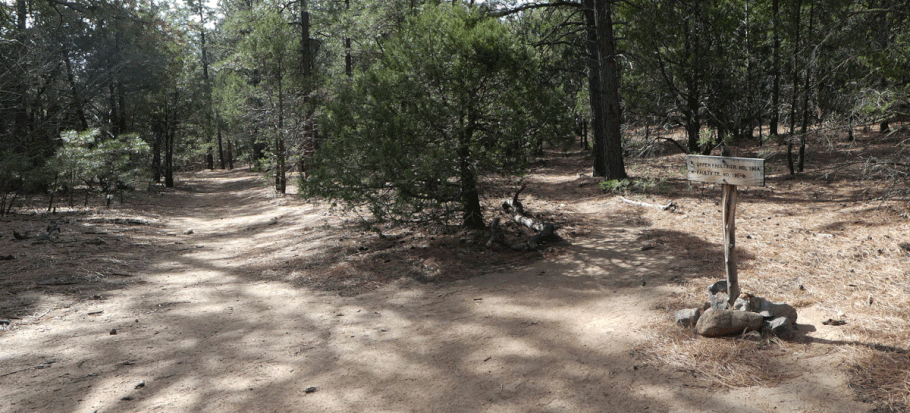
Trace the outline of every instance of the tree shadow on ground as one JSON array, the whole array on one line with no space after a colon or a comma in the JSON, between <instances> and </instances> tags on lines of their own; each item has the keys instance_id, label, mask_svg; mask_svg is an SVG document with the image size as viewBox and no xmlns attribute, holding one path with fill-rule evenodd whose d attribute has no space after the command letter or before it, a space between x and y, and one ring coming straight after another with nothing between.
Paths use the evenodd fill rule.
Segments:
<instances>
[{"instance_id":1,"label":"tree shadow on ground","mask_svg":"<svg viewBox=\"0 0 910 413\"><path fill-rule=\"evenodd\" d=\"M593 316L608 308L611 298L643 303L651 301L646 290L627 288L609 272L593 275L579 269L540 276L518 272L441 285L409 284L404 288L384 290L348 299L330 299L294 285L279 283L266 292L247 273L190 257L175 257L180 265L202 272L206 276L166 297L167 302L146 302L137 297L127 312L61 332L50 332L31 350L36 366L47 356L57 357L54 368L69 366L82 374L70 374L52 384L24 389L10 398L18 408L69 411L149 411L157 409L188 411L254 411L267 406L270 411L411 411L416 410L459 411L536 406L537 411L668 411L675 406L702 407L701 397L677 388L669 373L642 364L621 347L603 346L601 340L622 339L604 319L562 319L560 313ZM77 350L66 347L67 337L87 336L91 344ZM44 372L36 370L15 373L21 380ZM189 395L175 401L173 394ZM727 410L735 405L713 405ZM654 395L644 389L661 389Z\"/></svg>"},{"instance_id":2,"label":"tree shadow on ground","mask_svg":"<svg viewBox=\"0 0 910 413\"><path fill-rule=\"evenodd\" d=\"M114 300L126 304L116 308L103 301L73 309L32 339L8 334L0 340L24 346L5 354L0 384L9 407L15 411L427 411L731 411L740 407L736 400L721 399L681 386L692 382L686 374L642 362L633 349L643 338L633 325L667 321L665 315L649 312L667 298L666 286L684 281L720 261L720 246L677 231L655 231L637 211L621 210L586 216L587 229L562 248L538 257L506 251L499 255L520 257L493 273L466 279L457 275L461 267L441 265L437 282L417 282L394 264L377 270L362 265L358 270L389 274L390 282L350 298L300 280L322 267L306 267L309 261L333 262L404 240L369 234L371 241L325 246L340 238L330 229L306 232L300 225L271 225L260 217L246 229L198 228L197 234L177 237L179 248L166 250L134 269L145 283L120 290ZM422 264L445 254L452 262L486 262L481 249L453 237L458 247L422 238L406 259ZM294 242L321 245L293 256ZM308 210L303 209L282 216L299 223ZM418 255L424 245L440 252L429 258ZM798 389L784 389L784 396L804 400ZM258 248L251 252L231 247L247 241ZM190 212L177 219L202 219L203 212ZM260 206L240 205L241 210L253 216ZM359 263L389 260L380 253ZM340 267L339 278L358 277ZM189 206L209 205L205 196ZM722 266L707 271L720 274Z\"/></svg>"},{"instance_id":3,"label":"tree shadow on ground","mask_svg":"<svg viewBox=\"0 0 910 413\"><path fill-rule=\"evenodd\" d=\"M122 210L112 211L89 210L56 214L42 213L11 216L0 223L0 228L5 232L17 231L28 236L23 241L11 238L0 240L0 255L9 259L0 260L0 286L4 294L0 297L0 318L18 319L36 311L35 305L42 295L58 296L68 300L97 300L109 293L127 287L135 282L136 268L142 266L146 258L152 258L175 249L175 245L157 243L162 233L161 226L145 216ZM55 222L59 230L52 233L50 239L42 239L50 222Z\"/></svg>"}]
</instances>

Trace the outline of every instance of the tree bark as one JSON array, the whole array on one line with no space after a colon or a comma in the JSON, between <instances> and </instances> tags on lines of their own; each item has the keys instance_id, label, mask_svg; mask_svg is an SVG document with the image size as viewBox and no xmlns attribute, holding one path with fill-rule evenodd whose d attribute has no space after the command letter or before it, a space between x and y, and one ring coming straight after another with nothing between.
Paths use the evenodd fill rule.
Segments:
<instances>
[{"instance_id":1,"label":"tree bark","mask_svg":"<svg viewBox=\"0 0 910 413\"><path fill-rule=\"evenodd\" d=\"M469 114L468 124L459 138L459 146L457 150L457 155L459 158L459 175L461 187L461 193L463 212L463 226L467 228L477 229L481 229L485 228L482 210L479 200L479 194L477 186L477 178L471 161L470 144L475 131L474 119Z\"/></svg>"},{"instance_id":2,"label":"tree bark","mask_svg":"<svg viewBox=\"0 0 910 413\"><path fill-rule=\"evenodd\" d=\"M588 135L588 120L584 117L581 122L581 140L580 145L582 150L589 150Z\"/></svg>"},{"instance_id":3,"label":"tree bark","mask_svg":"<svg viewBox=\"0 0 910 413\"><path fill-rule=\"evenodd\" d=\"M234 167L234 163L233 161L234 153L232 140L229 139L227 145L227 155L228 169L233 171Z\"/></svg>"},{"instance_id":4,"label":"tree bark","mask_svg":"<svg viewBox=\"0 0 910 413\"><path fill-rule=\"evenodd\" d=\"M795 132L796 118L796 108L797 104L799 79L798 60L798 55L800 44L800 21L802 0L795 0L793 4L794 6L794 39L792 47L792 83L793 89L791 99L790 122L789 134L792 136Z\"/></svg>"},{"instance_id":5,"label":"tree bark","mask_svg":"<svg viewBox=\"0 0 910 413\"><path fill-rule=\"evenodd\" d=\"M306 10L307 8L305 0L300 0L300 14L301 36L300 46L301 48L301 72L306 80L311 76L312 63L310 36L310 15Z\"/></svg>"},{"instance_id":6,"label":"tree bark","mask_svg":"<svg viewBox=\"0 0 910 413\"><path fill-rule=\"evenodd\" d=\"M275 140L275 149L276 162L274 166L274 170L276 182L276 190L282 194L286 193L285 149L284 146L284 115L283 111L284 103L284 93L282 85L282 71L280 65L277 72L278 88L278 122Z\"/></svg>"},{"instance_id":7,"label":"tree bark","mask_svg":"<svg viewBox=\"0 0 910 413\"><path fill-rule=\"evenodd\" d=\"M795 169L793 153L793 143L792 136L787 138L787 163L790 175L795 175Z\"/></svg>"},{"instance_id":8,"label":"tree bark","mask_svg":"<svg viewBox=\"0 0 910 413\"><path fill-rule=\"evenodd\" d=\"M162 177L161 170L161 158L162 136L161 126L154 127L152 147L152 153L153 157L152 162L152 173L154 182L160 183ZM157 122L157 119L153 118L153 122Z\"/></svg>"},{"instance_id":9,"label":"tree bark","mask_svg":"<svg viewBox=\"0 0 910 413\"><path fill-rule=\"evenodd\" d=\"M684 49L685 55L689 62L689 71L686 76L686 106L684 110L684 114L686 118L687 145L690 153L698 153L701 127L701 119L699 115L701 101L699 75L700 64L699 47L698 48L699 40L694 32L697 28L690 28L690 25L697 25L697 23L690 23L689 19L684 19Z\"/></svg>"},{"instance_id":10,"label":"tree bark","mask_svg":"<svg viewBox=\"0 0 910 413\"><path fill-rule=\"evenodd\" d=\"M20 33L24 33L26 29L27 24L27 15L28 9L26 0L16 0L17 12L17 28Z\"/></svg>"},{"instance_id":11,"label":"tree bark","mask_svg":"<svg viewBox=\"0 0 910 413\"><path fill-rule=\"evenodd\" d=\"M119 79L116 84L117 92L117 98L118 106L119 110L118 127L121 133L128 133L132 131L131 125L128 125L128 118L126 102L126 89L123 84Z\"/></svg>"},{"instance_id":12,"label":"tree bark","mask_svg":"<svg viewBox=\"0 0 910 413\"><path fill-rule=\"evenodd\" d=\"M113 76L113 69L108 75L108 95L109 113L108 122L111 134L116 137L121 133L119 127L120 123L117 103L115 82Z\"/></svg>"},{"instance_id":13,"label":"tree bark","mask_svg":"<svg viewBox=\"0 0 910 413\"><path fill-rule=\"evenodd\" d=\"M173 154L175 135L175 131L172 129L167 132L165 143L165 186L169 188L174 187L173 166Z\"/></svg>"},{"instance_id":14,"label":"tree bark","mask_svg":"<svg viewBox=\"0 0 910 413\"><path fill-rule=\"evenodd\" d=\"M165 102L166 109L165 110L165 186L169 188L174 187L173 166L173 158L174 144L176 135L177 123L176 109L179 98L179 92L175 90L173 96L173 104L169 105Z\"/></svg>"},{"instance_id":15,"label":"tree bark","mask_svg":"<svg viewBox=\"0 0 910 413\"><path fill-rule=\"evenodd\" d=\"M465 153L465 150L459 150L460 162L460 176L462 188L463 218L463 226L467 228L478 229L483 229L485 225L479 199L479 195L477 187L476 176Z\"/></svg>"},{"instance_id":16,"label":"tree bark","mask_svg":"<svg viewBox=\"0 0 910 413\"><path fill-rule=\"evenodd\" d=\"M88 129L88 123L85 115L83 102L75 81L75 76L70 59L68 50L65 43L62 48L62 55L65 65L67 73L67 78L73 98L73 109L80 123L81 131L84 131Z\"/></svg>"},{"instance_id":17,"label":"tree bark","mask_svg":"<svg viewBox=\"0 0 910 413\"><path fill-rule=\"evenodd\" d=\"M226 167L226 162L223 144L222 129L221 120L220 115L216 115L217 144L219 161L220 165L220 169L224 170Z\"/></svg>"},{"instance_id":18,"label":"tree bark","mask_svg":"<svg viewBox=\"0 0 910 413\"><path fill-rule=\"evenodd\" d=\"M214 103L212 97L212 88L209 73L208 53L207 48L205 23L206 25L205 10L205 6L201 0L198 0L197 7L197 11L200 18L199 32L200 36L201 54L201 59L204 85L205 103L207 106L203 118L203 138L208 147L206 157L206 165L209 170L215 170L214 157L211 139L212 113L214 109ZM219 128L218 144L219 156L223 168L223 156L221 155L220 132Z\"/></svg>"},{"instance_id":19,"label":"tree bark","mask_svg":"<svg viewBox=\"0 0 910 413\"><path fill-rule=\"evenodd\" d=\"M348 77L353 77L353 64L351 50L351 41L350 37L344 37L345 57L345 72ZM348 12L350 9L350 0L345 0L345 7Z\"/></svg>"},{"instance_id":20,"label":"tree bark","mask_svg":"<svg viewBox=\"0 0 910 413\"><path fill-rule=\"evenodd\" d=\"M809 105L811 86L810 88L811 74L811 66L814 64L815 54L814 52L810 55L810 59L806 62L805 71L805 79L804 83L802 113L799 154L797 168L797 172L803 172L805 163L808 127L809 119ZM814 3L810 3L809 25L807 30L807 36L812 36L814 19Z\"/></svg>"},{"instance_id":21,"label":"tree bark","mask_svg":"<svg viewBox=\"0 0 910 413\"><path fill-rule=\"evenodd\" d=\"M601 97L601 71L598 56L596 17L594 0L583 0L583 11L586 27L587 39L586 46L588 57L588 67L589 99L592 118L591 127L593 133L592 140L595 155L594 176L606 176L606 171L599 159L597 154L600 149L599 145L605 141L605 137L603 101Z\"/></svg>"},{"instance_id":22,"label":"tree bark","mask_svg":"<svg viewBox=\"0 0 910 413\"><path fill-rule=\"evenodd\" d=\"M18 64L12 69L14 82L12 86L15 96L12 111L13 133L17 140L16 144L30 144L30 123L29 109L30 103L29 98L27 76L24 65ZM23 62L27 54L26 44L28 44L27 19L28 9L26 0L16 0L17 22L16 42L12 45L13 59Z\"/></svg>"},{"instance_id":23,"label":"tree bark","mask_svg":"<svg viewBox=\"0 0 910 413\"><path fill-rule=\"evenodd\" d=\"M772 0L772 26L773 46L772 55L772 75L773 79L772 92L772 101L769 136L776 136L778 133L779 115L780 81L780 56L779 52L780 48L779 23L779 0Z\"/></svg>"},{"instance_id":24,"label":"tree bark","mask_svg":"<svg viewBox=\"0 0 910 413\"><path fill-rule=\"evenodd\" d=\"M284 194L286 193L286 159L284 139L279 136L277 142L277 164L275 168L276 178L276 189L279 193Z\"/></svg>"},{"instance_id":25,"label":"tree bark","mask_svg":"<svg viewBox=\"0 0 910 413\"><path fill-rule=\"evenodd\" d=\"M600 144L600 153L595 150L595 164L599 156L604 164L600 167L605 171L605 177L610 180L626 178L622 149L621 120L621 109L618 89L619 78L615 56L615 43L613 34L611 1L607 0L595 0L598 48L601 72L601 85L603 89L600 96L603 100L604 120L603 125L606 129L604 136L605 141ZM595 167L595 171L599 168Z\"/></svg>"}]
</instances>

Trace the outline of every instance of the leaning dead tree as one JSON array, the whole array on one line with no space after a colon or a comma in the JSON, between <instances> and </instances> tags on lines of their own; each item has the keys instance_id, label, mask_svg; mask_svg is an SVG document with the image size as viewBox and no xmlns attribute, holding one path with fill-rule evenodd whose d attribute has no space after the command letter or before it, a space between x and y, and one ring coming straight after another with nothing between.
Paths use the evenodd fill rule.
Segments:
<instances>
[{"instance_id":1,"label":"leaning dead tree","mask_svg":"<svg viewBox=\"0 0 910 413\"><path fill-rule=\"evenodd\" d=\"M533 235L525 242L511 243L506 240L501 229L501 217L494 218L491 227L491 236L485 246L490 247L494 242L508 247L514 250L533 250L539 247L542 242L553 239L558 239L555 233L557 228L554 224L537 220L525 213L523 206L519 200L519 195L527 187L523 184L516 192L512 198L505 200L502 204L503 214L510 216L513 221L520 225L538 232Z\"/></svg>"}]
</instances>

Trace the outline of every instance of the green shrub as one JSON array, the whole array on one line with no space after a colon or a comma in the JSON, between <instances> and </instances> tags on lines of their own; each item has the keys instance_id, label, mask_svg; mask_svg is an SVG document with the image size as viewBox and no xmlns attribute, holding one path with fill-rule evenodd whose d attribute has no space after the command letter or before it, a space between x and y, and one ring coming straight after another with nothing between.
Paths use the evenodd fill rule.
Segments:
<instances>
[{"instance_id":1,"label":"green shrub","mask_svg":"<svg viewBox=\"0 0 910 413\"><path fill-rule=\"evenodd\" d=\"M148 172L140 160L149 150L148 144L134 134L125 135L104 139L98 128L83 132L67 131L61 133L62 144L48 165L54 173L50 189L52 193L67 192L79 186L85 186L88 191L96 190L107 195L126 189L133 189L148 181Z\"/></svg>"}]
</instances>

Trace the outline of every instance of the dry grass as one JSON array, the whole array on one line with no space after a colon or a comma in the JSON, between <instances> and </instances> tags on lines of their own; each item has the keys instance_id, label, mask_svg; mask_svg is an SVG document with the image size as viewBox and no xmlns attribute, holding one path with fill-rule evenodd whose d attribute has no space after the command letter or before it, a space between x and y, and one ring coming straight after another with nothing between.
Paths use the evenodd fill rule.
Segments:
<instances>
[{"instance_id":1,"label":"dry grass","mask_svg":"<svg viewBox=\"0 0 910 413\"><path fill-rule=\"evenodd\" d=\"M864 348L858 350L854 356L857 360L850 366L850 385L856 393L859 399L877 404L879 412L905 412L910 410L910 356L907 352L897 353L888 351L884 349L872 349Z\"/></svg>"},{"instance_id":2,"label":"dry grass","mask_svg":"<svg viewBox=\"0 0 910 413\"><path fill-rule=\"evenodd\" d=\"M663 327L654 327L651 332L649 342L641 350L647 361L690 374L710 386L733 388L756 386L764 386L773 387L789 377L784 369L770 368L775 365L774 360L787 352L787 344L775 338L766 338L754 333L750 335L718 339L708 339L693 335L692 330Z\"/></svg>"},{"instance_id":3,"label":"dry grass","mask_svg":"<svg viewBox=\"0 0 910 413\"><path fill-rule=\"evenodd\" d=\"M813 340L811 336L800 336L801 342L849 351L855 361L848 374L859 397L878 405L881 411L906 411L910 406L910 360L910 206L906 197L908 181L868 173L870 159L887 164L904 164L909 133L905 124L899 133L883 136L875 132L857 133L858 141L849 143L834 136L817 136L810 146L806 172L791 176L787 173L785 146L772 144L739 146L737 156L752 157L764 156L769 171L764 188L742 188L737 213L737 250L740 258L739 275L742 291L825 314L825 318L843 319L848 323L840 328L843 340ZM630 168L635 179L662 180L662 187L632 196L657 203L676 202L680 207L676 214L641 210L672 253L705 265L686 276L684 296L668 310L700 306L707 298L706 287L723 276L719 187L685 182L683 155L679 154L656 158L632 160ZM659 330L645 352L654 360L685 371L692 371L712 384L729 387L772 384L782 377L766 370L770 359L793 344L735 339L714 340L690 337L688 332ZM705 241L710 250L673 243L680 234L693 235Z\"/></svg>"},{"instance_id":4,"label":"dry grass","mask_svg":"<svg viewBox=\"0 0 910 413\"><path fill-rule=\"evenodd\" d=\"M816 340L802 335L796 344L763 337L714 339L698 337L667 322L653 328L650 342L640 351L650 362L693 374L711 386L733 388L759 385L772 386L789 378L783 360L816 347L831 347L850 356L849 380L858 397L881 406L880 411L907 411L910 405L910 205L905 197L908 182L868 173L870 161L901 163L896 148L910 136L906 130L884 138L875 132L857 133L857 141L849 144L836 136L814 136L806 172L791 177L786 171L784 146L772 143L761 146L746 144L738 147L738 156L768 158L767 186L742 189L737 214L737 240L741 290L845 321L840 340ZM426 282L453 280L519 266L560 253L560 244L539 252L520 252L483 246L489 234L456 230L434 231L427 228L360 227L358 223L326 222L334 228L330 237L318 230L288 225L294 236L277 236L238 257L246 260L240 272L261 274L262 278L281 278L344 295L355 295L405 277ZM154 225L131 225L109 220L96 221L92 211L69 212L55 249L34 241L3 243L0 256L12 255L16 259L0 263L8 275L0 280L0 311L9 316L24 316L35 308L27 295L38 291L90 298L131 279L117 274L128 274L130 268L141 267L141 256L176 251L189 246L177 244ZM654 204L677 203L674 213L635 207L610 213L612 218L625 217L629 227L642 227L651 252L680 264L680 276L670 281L681 285L685 292L663 309L669 314L676 309L700 306L706 299L706 287L723 276L719 186L687 183L683 155L675 154L651 158L631 158L627 164L631 176L643 183L626 196ZM567 239L590 236L592 223L580 222L563 204L605 197L588 174L590 162L588 155L560 154L535 164L523 202L542 219L562 225L559 234ZM46 223L46 216L22 214L0 220L0 234L7 239L12 229L39 231ZM486 194L485 205L490 212L518 187L514 182L497 177ZM508 236L515 240L528 235L522 228L508 226ZM304 241L315 247L294 252ZM67 266L67 277L57 277L62 266ZM260 231L269 227L264 223L250 230ZM106 243L104 248L92 244L96 239Z\"/></svg>"}]
</instances>

